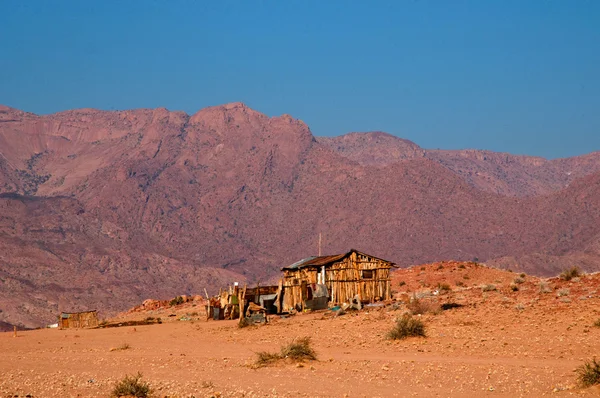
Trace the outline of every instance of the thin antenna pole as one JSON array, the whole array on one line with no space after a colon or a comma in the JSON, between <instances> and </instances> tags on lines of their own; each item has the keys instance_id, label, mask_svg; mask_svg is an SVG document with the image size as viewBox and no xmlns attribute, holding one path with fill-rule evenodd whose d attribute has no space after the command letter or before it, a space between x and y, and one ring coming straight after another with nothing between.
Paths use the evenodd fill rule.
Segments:
<instances>
[{"instance_id":1,"label":"thin antenna pole","mask_svg":"<svg viewBox=\"0 0 600 398\"><path fill-rule=\"evenodd\" d=\"M318 250L318 256L321 256L322 254L321 248L322 246L322 235L323 234L319 233Z\"/></svg>"}]
</instances>

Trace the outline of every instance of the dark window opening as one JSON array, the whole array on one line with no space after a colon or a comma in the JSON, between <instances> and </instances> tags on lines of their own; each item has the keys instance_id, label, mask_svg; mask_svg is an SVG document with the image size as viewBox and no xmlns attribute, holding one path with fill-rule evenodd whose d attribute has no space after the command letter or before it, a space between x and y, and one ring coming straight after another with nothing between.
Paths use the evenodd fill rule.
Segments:
<instances>
[{"instance_id":1,"label":"dark window opening","mask_svg":"<svg viewBox=\"0 0 600 398\"><path fill-rule=\"evenodd\" d=\"M363 270L362 273L362 278L365 279L373 279L373 270Z\"/></svg>"}]
</instances>

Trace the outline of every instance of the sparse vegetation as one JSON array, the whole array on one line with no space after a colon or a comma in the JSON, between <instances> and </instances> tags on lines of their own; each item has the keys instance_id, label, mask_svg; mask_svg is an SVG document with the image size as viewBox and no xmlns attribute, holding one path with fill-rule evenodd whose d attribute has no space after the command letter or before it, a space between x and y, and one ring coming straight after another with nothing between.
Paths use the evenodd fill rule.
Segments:
<instances>
[{"instance_id":1,"label":"sparse vegetation","mask_svg":"<svg viewBox=\"0 0 600 398\"><path fill-rule=\"evenodd\" d=\"M293 360L299 361L304 360L316 360L316 354L310 343L310 337L303 337L281 348L281 356L284 358L289 358Z\"/></svg>"},{"instance_id":2,"label":"sparse vegetation","mask_svg":"<svg viewBox=\"0 0 600 398\"><path fill-rule=\"evenodd\" d=\"M524 304L520 303L519 303L514 307L519 311L523 311L525 308Z\"/></svg>"},{"instance_id":3,"label":"sparse vegetation","mask_svg":"<svg viewBox=\"0 0 600 398\"><path fill-rule=\"evenodd\" d=\"M452 290L449 284L447 283L438 283L437 288L440 292L441 293L446 293Z\"/></svg>"},{"instance_id":4,"label":"sparse vegetation","mask_svg":"<svg viewBox=\"0 0 600 398\"><path fill-rule=\"evenodd\" d=\"M515 292L518 291L519 291L519 287L515 284L511 284L510 287L511 291Z\"/></svg>"},{"instance_id":5,"label":"sparse vegetation","mask_svg":"<svg viewBox=\"0 0 600 398\"><path fill-rule=\"evenodd\" d=\"M464 264L459 264L458 267L460 269L465 269L466 268Z\"/></svg>"},{"instance_id":6,"label":"sparse vegetation","mask_svg":"<svg viewBox=\"0 0 600 398\"><path fill-rule=\"evenodd\" d=\"M443 268L444 268L442 264L440 264L437 268L437 270L443 270Z\"/></svg>"},{"instance_id":7,"label":"sparse vegetation","mask_svg":"<svg viewBox=\"0 0 600 398\"><path fill-rule=\"evenodd\" d=\"M206 389L207 388L212 388L214 387L214 383L211 381L202 381L201 386L201 387Z\"/></svg>"},{"instance_id":8,"label":"sparse vegetation","mask_svg":"<svg viewBox=\"0 0 600 398\"><path fill-rule=\"evenodd\" d=\"M465 285L465 283L461 281L457 281L456 280L455 285L459 287L464 287Z\"/></svg>"},{"instance_id":9,"label":"sparse vegetation","mask_svg":"<svg viewBox=\"0 0 600 398\"><path fill-rule=\"evenodd\" d=\"M539 289L540 293L551 293L553 290L551 286L550 286L548 282L542 281L541 283L540 281Z\"/></svg>"},{"instance_id":10,"label":"sparse vegetation","mask_svg":"<svg viewBox=\"0 0 600 398\"><path fill-rule=\"evenodd\" d=\"M404 281L400 281L399 284L399 286L403 286L406 285L406 282Z\"/></svg>"},{"instance_id":11,"label":"sparse vegetation","mask_svg":"<svg viewBox=\"0 0 600 398\"><path fill-rule=\"evenodd\" d=\"M183 297L182 296L178 296L170 300L169 304L170 306L174 306L179 305L184 303Z\"/></svg>"},{"instance_id":12,"label":"sparse vegetation","mask_svg":"<svg viewBox=\"0 0 600 398\"><path fill-rule=\"evenodd\" d=\"M466 274L464 276L463 274L463 279L467 280L470 279L470 276Z\"/></svg>"},{"instance_id":13,"label":"sparse vegetation","mask_svg":"<svg viewBox=\"0 0 600 398\"><path fill-rule=\"evenodd\" d=\"M421 320L414 318L410 315L405 315L398 319L397 319L396 323L392 329L388 333L387 337L393 340L404 339L410 337L426 337L425 326Z\"/></svg>"},{"instance_id":14,"label":"sparse vegetation","mask_svg":"<svg viewBox=\"0 0 600 398\"><path fill-rule=\"evenodd\" d=\"M570 289L566 288L564 288L559 290L558 291L557 293L558 297L568 296L570 293Z\"/></svg>"},{"instance_id":15,"label":"sparse vegetation","mask_svg":"<svg viewBox=\"0 0 600 398\"><path fill-rule=\"evenodd\" d=\"M574 278L578 277L581 275L581 271L578 267L574 266L570 268L565 270L560 274L560 278L566 281L570 281Z\"/></svg>"},{"instance_id":16,"label":"sparse vegetation","mask_svg":"<svg viewBox=\"0 0 600 398\"><path fill-rule=\"evenodd\" d=\"M517 284L521 284L525 282L525 279L524 278L519 276L514 279L514 283Z\"/></svg>"},{"instance_id":17,"label":"sparse vegetation","mask_svg":"<svg viewBox=\"0 0 600 398\"><path fill-rule=\"evenodd\" d=\"M577 379L579 384L584 387L588 387L600 384L600 362L597 361L595 357L591 361L587 361L582 365L575 370L577 375Z\"/></svg>"},{"instance_id":18,"label":"sparse vegetation","mask_svg":"<svg viewBox=\"0 0 600 398\"><path fill-rule=\"evenodd\" d=\"M524 273L520 273L520 275L519 276L524 279L525 277L526 279L526 274Z\"/></svg>"},{"instance_id":19,"label":"sparse vegetation","mask_svg":"<svg viewBox=\"0 0 600 398\"><path fill-rule=\"evenodd\" d=\"M119 346L114 348L111 348L110 351L121 351L130 349L131 347L128 343L124 343Z\"/></svg>"},{"instance_id":20,"label":"sparse vegetation","mask_svg":"<svg viewBox=\"0 0 600 398\"><path fill-rule=\"evenodd\" d=\"M493 284L487 284L482 286L482 291L485 292L494 291L496 290L496 286Z\"/></svg>"},{"instance_id":21,"label":"sparse vegetation","mask_svg":"<svg viewBox=\"0 0 600 398\"><path fill-rule=\"evenodd\" d=\"M151 391L149 384L141 381L142 375L139 371L136 376L130 376L126 375L124 379L116 383L111 395L113 397L119 397L130 396L138 398L145 398L150 395Z\"/></svg>"},{"instance_id":22,"label":"sparse vegetation","mask_svg":"<svg viewBox=\"0 0 600 398\"><path fill-rule=\"evenodd\" d=\"M594 327L596 327L600 328L600 318L596 320L593 324Z\"/></svg>"},{"instance_id":23,"label":"sparse vegetation","mask_svg":"<svg viewBox=\"0 0 600 398\"><path fill-rule=\"evenodd\" d=\"M317 359L316 353L311 346L310 337L304 337L293 341L287 345L281 347L280 353L272 353L265 351L257 352L257 359L254 366L260 367L267 366L280 360L289 359L296 361L313 360Z\"/></svg>"},{"instance_id":24,"label":"sparse vegetation","mask_svg":"<svg viewBox=\"0 0 600 398\"><path fill-rule=\"evenodd\" d=\"M425 300L417 298L416 295L413 295L412 299L407 305L408 310L410 311L412 315L416 315L429 313L436 314L440 312L440 308L439 303L429 300Z\"/></svg>"}]
</instances>

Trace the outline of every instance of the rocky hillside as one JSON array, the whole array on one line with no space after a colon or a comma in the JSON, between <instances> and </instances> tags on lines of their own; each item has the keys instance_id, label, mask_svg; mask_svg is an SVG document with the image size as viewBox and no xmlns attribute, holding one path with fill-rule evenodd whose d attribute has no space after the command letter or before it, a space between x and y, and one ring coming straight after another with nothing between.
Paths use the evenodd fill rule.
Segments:
<instances>
[{"instance_id":1,"label":"rocky hillside","mask_svg":"<svg viewBox=\"0 0 600 398\"><path fill-rule=\"evenodd\" d=\"M58 310L74 310L94 307L109 313L124 309L151 296L158 299L216 289L232 281L265 281L277 276L279 267L316 253L318 233L324 234L324 253L346 252L351 247L387 258L403 266L446 259L478 260L538 275L554 274L569 264L589 270L600 270L600 155L596 153L576 158L552 160L480 151L432 151L419 148L416 144L382 133L357 133L335 138L315 138L306 124L287 115L270 118L239 103L203 109L193 115L161 109L111 112L83 109L40 116L0 106L0 321L33 326L52 321Z\"/></svg>"}]
</instances>

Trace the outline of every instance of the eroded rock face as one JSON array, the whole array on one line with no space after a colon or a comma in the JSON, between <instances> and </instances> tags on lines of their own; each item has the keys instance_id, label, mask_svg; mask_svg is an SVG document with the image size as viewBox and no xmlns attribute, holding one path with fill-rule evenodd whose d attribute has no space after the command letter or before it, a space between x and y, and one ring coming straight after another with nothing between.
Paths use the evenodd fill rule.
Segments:
<instances>
[{"instance_id":1,"label":"eroded rock face","mask_svg":"<svg viewBox=\"0 0 600 398\"><path fill-rule=\"evenodd\" d=\"M85 109L39 116L5 107L0 108L0 310L0 320L34 326L53 321L58 310L98 309L114 313L150 297L158 299L211 291L235 281L264 282L278 277L280 267L316 253L319 231L324 235L324 253L344 252L353 247L407 265L446 259L501 259L498 264L522 260L529 273L546 274L556 272L557 264L547 268L547 256L574 259L586 269L598 269L600 180L598 154L554 161L481 151L427 151L410 142L382 133L354 134L330 139L314 138L306 124L289 116L269 117L238 103L203 109L192 116L164 109L111 112Z\"/></svg>"}]
</instances>

